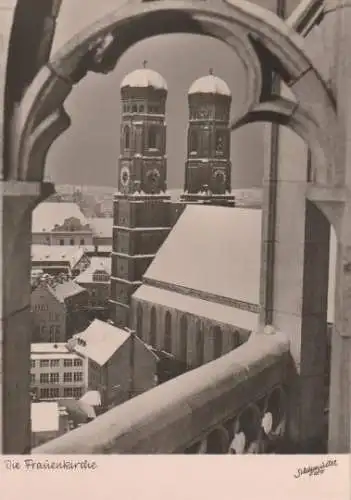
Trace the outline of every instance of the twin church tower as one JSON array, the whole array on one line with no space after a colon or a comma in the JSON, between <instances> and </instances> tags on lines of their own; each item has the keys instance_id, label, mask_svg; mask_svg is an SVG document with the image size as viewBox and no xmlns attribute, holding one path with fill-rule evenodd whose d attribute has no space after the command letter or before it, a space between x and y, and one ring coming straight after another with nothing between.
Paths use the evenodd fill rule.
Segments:
<instances>
[{"instance_id":1,"label":"twin church tower","mask_svg":"<svg viewBox=\"0 0 351 500\"><path fill-rule=\"evenodd\" d=\"M224 81L212 74L200 78L191 85L188 93L189 119L187 135L187 158L185 164L185 175L184 190L178 201L172 201L167 189L166 120L167 83L161 75L145 67L127 75L121 83L122 116L119 167L118 192L114 197L114 216L110 302L111 310L111 319L117 326L126 327L130 322L130 297L140 285L144 273L175 223L185 205L191 203L204 203L234 205L234 198L231 193L230 131L229 126L231 99L230 89Z\"/></svg>"}]
</instances>

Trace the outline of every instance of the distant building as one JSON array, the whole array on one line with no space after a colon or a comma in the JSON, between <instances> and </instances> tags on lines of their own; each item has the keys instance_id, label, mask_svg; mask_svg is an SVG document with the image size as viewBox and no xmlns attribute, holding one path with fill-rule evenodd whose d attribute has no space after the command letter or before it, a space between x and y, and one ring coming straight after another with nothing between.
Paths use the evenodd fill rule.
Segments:
<instances>
[{"instance_id":1,"label":"distant building","mask_svg":"<svg viewBox=\"0 0 351 500\"><path fill-rule=\"evenodd\" d=\"M106 246L110 246L112 249L112 242L113 222L113 218L109 217L96 217L87 219L90 227L91 227L93 235L93 246L97 247Z\"/></svg>"},{"instance_id":2,"label":"distant building","mask_svg":"<svg viewBox=\"0 0 351 500\"><path fill-rule=\"evenodd\" d=\"M79 398L86 392L87 386L87 372L86 361L77 354L68 350L65 343L31 343L31 392L34 399L43 400L56 400L64 398Z\"/></svg>"},{"instance_id":3,"label":"distant building","mask_svg":"<svg viewBox=\"0 0 351 500\"><path fill-rule=\"evenodd\" d=\"M109 316L110 277L111 273L111 258L101 257L91 257L89 267L78 276L75 280L79 285L87 290L89 294L88 305L88 312L91 313L92 317L107 320Z\"/></svg>"},{"instance_id":4,"label":"distant building","mask_svg":"<svg viewBox=\"0 0 351 500\"><path fill-rule=\"evenodd\" d=\"M70 246L79 245L81 246L93 244L93 233L85 217L79 207L76 203L54 202L43 202L37 206L33 212L32 225L32 243L35 244Z\"/></svg>"},{"instance_id":5,"label":"distant building","mask_svg":"<svg viewBox=\"0 0 351 500\"><path fill-rule=\"evenodd\" d=\"M143 277L143 285L132 295L133 327L143 341L158 349L162 349L174 355L176 359L193 368L217 358L242 344L257 326L258 316L258 290L256 276L259 275L260 257L261 213L257 210L212 206L188 205Z\"/></svg>"},{"instance_id":6,"label":"distant building","mask_svg":"<svg viewBox=\"0 0 351 500\"><path fill-rule=\"evenodd\" d=\"M31 402L31 424L32 436L31 445L33 448L41 445L51 440L56 438L70 430L70 425L68 415L64 408L59 406L58 402Z\"/></svg>"},{"instance_id":7,"label":"distant building","mask_svg":"<svg viewBox=\"0 0 351 500\"><path fill-rule=\"evenodd\" d=\"M64 342L74 334L79 331L83 330L87 325L88 320L87 313L87 308L89 301L89 293L75 282L68 279L57 277L45 277L31 293L31 309L35 327L33 340L39 342Z\"/></svg>"},{"instance_id":8,"label":"distant building","mask_svg":"<svg viewBox=\"0 0 351 500\"><path fill-rule=\"evenodd\" d=\"M32 270L41 270L45 273L52 275L56 275L64 273L70 276L76 276L88 266L90 262L89 258L84 248L77 246L65 246L65 247L54 245L50 246L46 245L39 245L33 244L31 247L31 258Z\"/></svg>"},{"instance_id":9,"label":"distant building","mask_svg":"<svg viewBox=\"0 0 351 500\"><path fill-rule=\"evenodd\" d=\"M157 357L142 341L131 332L120 329L108 323L96 320L84 331L74 336L69 342L69 348L87 360L88 374L88 390L96 390L101 394L102 406L107 407L117 405L156 386Z\"/></svg>"}]
</instances>

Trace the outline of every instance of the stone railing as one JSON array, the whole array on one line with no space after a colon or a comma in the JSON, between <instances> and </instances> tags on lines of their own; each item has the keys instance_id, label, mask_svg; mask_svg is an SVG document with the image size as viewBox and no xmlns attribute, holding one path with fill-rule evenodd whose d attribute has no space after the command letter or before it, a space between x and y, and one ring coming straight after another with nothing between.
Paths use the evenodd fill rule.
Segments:
<instances>
[{"instance_id":1,"label":"stone railing","mask_svg":"<svg viewBox=\"0 0 351 500\"><path fill-rule=\"evenodd\" d=\"M279 443L283 443L286 418L285 393L289 367L289 343L281 333L253 334L247 342L233 351L216 360L184 374L149 391L109 411L87 424L33 450L31 454L145 454L174 453L189 454L206 453L210 454L227 453L279 453Z\"/></svg>"}]
</instances>

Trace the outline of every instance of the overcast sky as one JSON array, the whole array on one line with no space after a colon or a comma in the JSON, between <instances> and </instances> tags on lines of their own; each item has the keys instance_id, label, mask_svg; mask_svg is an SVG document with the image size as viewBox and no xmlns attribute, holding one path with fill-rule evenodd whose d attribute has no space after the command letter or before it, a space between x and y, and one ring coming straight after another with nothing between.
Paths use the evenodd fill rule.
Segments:
<instances>
[{"instance_id":1,"label":"overcast sky","mask_svg":"<svg viewBox=\"0 0 351 500\"><path fill-rule=\"evenodd\" d=\"M209 38L191 35L167 35L149 39L136 45L124 54L114 71L108 75L90 74L79 83L67 100L65 107L72 119L72 127L60 137L52 147L48 155L46 173L53 180L60 183L107 185L117 185L117 168L119 152L120 108L120 84L123 77L129 72L141 66L144 59L148 60L148 67L161 73L168 83L167 122L168 186L172 188L182 187L184 178L184 164L186 156L186 131L188 115L187 102L187 92L193 80L208 73L209 68L213 68L215 74L224 79L233 91L232 116L243 98L245 90L245 76L241 64L234 53L222 43ZM231 154L232 164L232 188L253 187L259 186L261 182L263 148L262 125L250 125L232 134ZM53 53L77 32L115 7L117 0L64 0L61 10L53 48ZM277 0L256 0L263 6L272 8Z\"/></svg>"}]
</instances>

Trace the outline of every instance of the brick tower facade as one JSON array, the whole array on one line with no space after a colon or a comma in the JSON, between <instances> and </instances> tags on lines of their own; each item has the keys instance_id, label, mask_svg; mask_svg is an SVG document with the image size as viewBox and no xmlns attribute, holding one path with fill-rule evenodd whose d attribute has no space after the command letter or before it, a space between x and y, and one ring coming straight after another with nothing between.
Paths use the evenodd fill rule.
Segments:
<instances>
[{"instance_id":1,"label":"brick tower facade","mask_svg":"<svg viewBox=\"0 0 351 500\"><path fill-rule=\"evenodd\" d=\"M234 198L231 194L230 130L229 125L231 101L231 92L227 84L210 70L210 74L200 78L193 83L188 91L189 119L187 141L187 157L185 169L185 177L184 192L181 198L183 202L209 202L217 204L234 205Z\"/></svg>"},{"instance_id":2,"label":"brick tower facade","mask_svg":"<svg viewBox=\"0 0 351 500\"><path fill-rule=\"evenodd\" d=\"M121 85L122 114L121 133L121 152L119 160L119 169L118 192L114 197L114 217L110 300L111 312L110 317L114 324L120 327L130 326L129 312L131 296L141 283L142 276L171 229L171 208L170 197L166 193L167 186L166 131L165 111L167 95L167 84L161 75L145 67L131 73L125 77Z\"/></svg>"}]
</instances>

